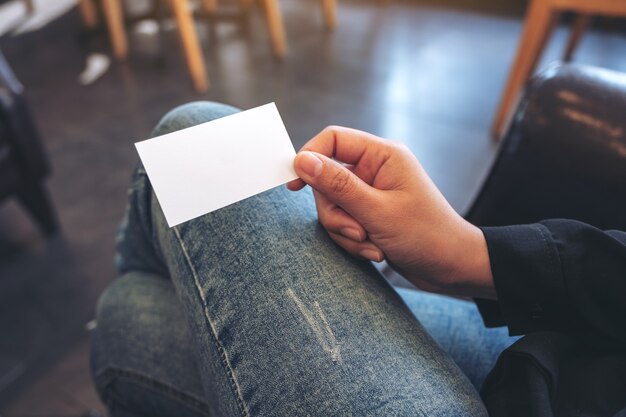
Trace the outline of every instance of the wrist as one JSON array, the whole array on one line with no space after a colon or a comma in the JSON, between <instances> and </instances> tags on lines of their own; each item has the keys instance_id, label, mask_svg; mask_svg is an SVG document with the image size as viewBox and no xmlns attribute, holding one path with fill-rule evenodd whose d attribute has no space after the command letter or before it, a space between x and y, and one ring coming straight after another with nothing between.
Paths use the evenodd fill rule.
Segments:
<instances>
[{"instance_id":1,"label":"wrist","mask_svg":"<svg viewBox=\"0 0 626 417\"><path fill-rule=\"evenodd\" d=\"M460 229L463 233L460 233L453 251L451 261L451 274L448 281L449 285L448 289L451 294L476 298L497 299L491 268L487 243L484 235L481 229L464 220Z\"/></svg>"}]
</instances>

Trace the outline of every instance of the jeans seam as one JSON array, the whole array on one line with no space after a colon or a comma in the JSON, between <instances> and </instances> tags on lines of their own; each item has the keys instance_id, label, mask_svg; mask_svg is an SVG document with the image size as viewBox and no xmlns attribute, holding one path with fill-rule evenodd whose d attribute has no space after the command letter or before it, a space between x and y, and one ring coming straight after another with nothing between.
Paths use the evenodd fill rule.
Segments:
<instances>
[{"instance_id":1,"label":"jeans seam","mask_svg":"<svg viewBox=\"0 0 626 417\"><path fill-rule=\"evenodd\" d=\"M113 383L119 377L125 378L136 384L152 390L159 391L167 396L171 399L201 414L209 416L207 403L201 399L191 394L181 391L162 381L134 370L118 367L110 367L94 375L94 379L96 383L100 388L105 403L109 404L110 395L106 393L107 387Z\"/></svg>"},{"instance_id":2,"label":"jeans seam","mask_svg":"<svg viewBox=\"0 0 626 417\"><path fill-rule=\"evenodd\" d=\"M200 298L201 299L205 317L209 325L211 336L212 336L226 370L231 383L231 387L236 395L238 404L244 417L250 416L241 393L241 389L235 377L234 372L227 354L226 350L220 341L214 324L210 318L207 303L202 291L201 286L199 282L197 273L192 263L185 245L180 235L178 227L173 227L173 230L184 255L186 261L194 279L195 287Z\"/></svg>"}]
</instances>

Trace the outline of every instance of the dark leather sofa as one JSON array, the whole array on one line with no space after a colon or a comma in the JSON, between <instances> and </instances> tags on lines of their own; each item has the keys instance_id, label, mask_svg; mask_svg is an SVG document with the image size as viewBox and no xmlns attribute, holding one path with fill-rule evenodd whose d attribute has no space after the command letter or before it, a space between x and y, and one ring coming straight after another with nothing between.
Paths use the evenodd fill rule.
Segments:
<instances>
[{"instance_id":1,"label":"dark leather sofa","mask_svg":"<svg viewBox=\"0 0 626 417\"><path fill-rule=\"evenodd\" d=\"M486 181L466 216L473 224L489 226L530 223L549 218L565 218L579 220L603 229L626 230L626 74L597 68L573 64L554 64L530 80L513 122L504 139L498 156Z\"/></svg>"}]
</instances>

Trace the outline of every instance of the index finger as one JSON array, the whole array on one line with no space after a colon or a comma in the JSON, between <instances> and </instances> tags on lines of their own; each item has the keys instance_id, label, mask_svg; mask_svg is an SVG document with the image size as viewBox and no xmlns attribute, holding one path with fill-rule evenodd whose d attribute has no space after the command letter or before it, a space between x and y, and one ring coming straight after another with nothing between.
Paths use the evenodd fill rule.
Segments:
<instances>
[{"instance_id":1,"label":"index finger","mask_svg":"<svg viewBox=\"0 0 626 417\"><path fill-rule=\"evenodd\" d=\"M384 140L372 134L354 129L337 126L328 126L309 141L302 147L301 151L311 151L316 152L345 163L356 165L361 159L368 149L379 148L384 142Z\"/></svg>"},{"instance_id":2,"label":"index finger","mask_svg":"<svg viewBox=\"0 0 626 417\"><path fill-rule=\"evenodd\" d=\"M349 164L350 168L358 177L369 185L373 184L378 173L395 152L393 144L389 141L366 132L338 126L331 126L326 128L302 147L302 151L312 151L334 159L345 164Z\"/></svg>"}]
</instances>

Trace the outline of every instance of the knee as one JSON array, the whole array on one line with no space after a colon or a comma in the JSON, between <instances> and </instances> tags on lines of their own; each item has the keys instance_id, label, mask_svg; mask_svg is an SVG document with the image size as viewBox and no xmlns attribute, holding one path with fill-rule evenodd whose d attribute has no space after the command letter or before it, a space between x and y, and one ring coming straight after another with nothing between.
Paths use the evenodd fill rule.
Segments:
<instances>
[{"instance_id":1,"label":"knee","mask_svg":"<svg viewBox=\"0 0 626 417\"><path fill-rule=\"evenodd\" d=\"M232 106L216 102L202 101L196 101L179 106L171 110L162 118L153 131L152 136L159 136L199 124L217 119L236 113L240 110Z\"/></svg>"},{"instance_id":2,"label":"knee","mask_svg":"<svg viewBox=\"0 0 626 417\"><path fill-rule=\"evenodd\" d=\"M92 372L97 384L100 375L111 368L131 369L147 366L146 361L156 354L166 354L157 349L151 352L151 356L144 356L144 351L163 346L161 340L165 337L186 340L186 334L181 334L183 325L171 326L177 321L185 321L177 307L177 299L171 282L159 276L142 272L130 272L113 282L109 288L102 294L98 303L96 316L97 324L92 336L91 359Z\"/></svg>"},{"instance_id":3,"label":"knee","mask_svg":"<svg viewBox=\"0 0 626 417\"><path fill-rule=\"evenodd\" d=\"M154 310L161 298L167 297L174 290L168 291L172 284L165 278L152 273L134 271L126 274L117 279L107 288L98 301L97 310L98 330L113 331L122 327L136 327L141 328L149 323L136 323L137 320L145 319L145 312Z\"/></svg>"},{"instance_id":4,"label":"knee","mask_svg":"<svg viewBox=\"0 0 626 417\"><path fill-rule=\"evenodd\" d=\"M99 300L97 311L97 326L92 336L91 357L91 369L95 387L112 416L123 415L173 415L206 416L207 405L197 399L202 398L201 383L198 375L194 374L194 353L190 348L190 337L172 282L158 275L135 271L126 274L112 283Z\"/></svg>"}]
</instances>

